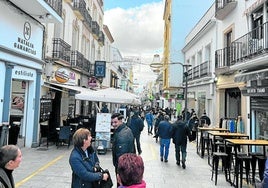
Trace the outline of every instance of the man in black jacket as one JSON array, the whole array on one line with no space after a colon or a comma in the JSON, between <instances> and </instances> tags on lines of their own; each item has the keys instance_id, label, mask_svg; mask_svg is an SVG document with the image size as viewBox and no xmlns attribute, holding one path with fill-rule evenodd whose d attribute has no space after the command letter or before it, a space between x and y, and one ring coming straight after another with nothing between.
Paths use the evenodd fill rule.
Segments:
<instances>
[{"instance_id":1,"label":"man in black jacket","mask_svg":"<svg viewBox=\"0 0 268 188\"><path fill-rule=\"evenodd\" d=\"M177 121L173 124L173 128L172 133L173 142L175 145L175 157L177 162L175 163L178 165L180 165L180 151L182 155L182 161L181 159L182 164L182 168L185 169L186 167L185 163L186 159L187 151L186 153L187 145L187 136L191 135L190 134L190 130L186 122L182 120L182 116L178 116L178 117Z\"/></svg>"},{"instance_id":2,"label":"man in black jacket","mask_svg":"<svg viewBox=\"0 0 268 188\"><path fill-rule=\"evenodd\" d=\"M140 144L140 135L144 127L144 124L142 120L139 116L139 111L134 111L134 113L132 117L130 119L129 127L132 131L134 138L136 141L136 145L139 156L142 152ZM134 153L136 153L136 150L134 145Z\"/></svg>"},{"instance_id":3,"label":"man in black jacket","mask_svg":"<svg viewBox=\"0 0 268 188\"><path fill-rule=\"evenodd\" d=\"M113 165L115 166L115 170L117 173L118 162L118 158L125 153L133 153L134 151L134 137L132 132L130 128L126 126L126 125L123 121L124 116L120 113L114 113L111 117L111 123L115 130L114 133L112 140L112 149Z\"/></svg>"}]
</instances>

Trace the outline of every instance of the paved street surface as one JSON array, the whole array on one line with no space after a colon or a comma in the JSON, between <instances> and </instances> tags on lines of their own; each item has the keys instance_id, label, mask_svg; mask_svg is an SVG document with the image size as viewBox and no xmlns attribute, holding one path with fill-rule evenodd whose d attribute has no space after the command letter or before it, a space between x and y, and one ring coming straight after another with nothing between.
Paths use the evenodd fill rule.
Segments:
<instances>
[{"instance_id":1,"label":"paved street surface","mask_svg":"<svg viewBox=\"0 0 268 188\"><path fill-rule=\"evenodd\" d=\"M141 137L142 155L145 165L144 179L147 183L147 188L165 188L169 187L176 188L184 188L188 187L193 188L206 188L215 187L214 181L211 181L211 168L207 162L207 158L202 159L196 153L195 143L188 144L188 153L185 170L175 164L174 145L171 144L168 162L169 163L161 162L159 156L159 145L151 135L147 135L147 129L145 128ZM69 155L73 146L71 145L69 149L66 147L61 147L57 149L55 145L51 145L48 150L41 148L22 148L23 160L20 167L14 171L14 176L16 184L16 188L53 188L51 187L60 188L69 188L71 184L71 171L68 160L69 160ZM110 170L114 185L116 185L115 175L111 157L111 151L109 151L104 155L99 155L102 167ZM217 186L218 188L231 187L225 180L224 174L220 171Z\"/></svg>"}]
</instances>

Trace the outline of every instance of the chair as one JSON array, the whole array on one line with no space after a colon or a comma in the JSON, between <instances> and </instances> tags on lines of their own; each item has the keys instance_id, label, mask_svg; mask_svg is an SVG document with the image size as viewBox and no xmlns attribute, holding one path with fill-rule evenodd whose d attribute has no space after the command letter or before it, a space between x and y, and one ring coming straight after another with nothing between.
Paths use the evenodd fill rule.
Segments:
<instances>
[{"instance_id":1,"label":"chair","mask_svg":"<svg viewBox=\"0 0 268 188\"><path fill-rule=\"evenodd\" d=\"M58 144L65 142L67 142L68 146L69 149L71 138L71 127L69 126L62 126L62 128L61 126L58 134L57 145L57 149L60 145ZM65 144L60 144L63 145Z\"/></svg>"}]
</instances>

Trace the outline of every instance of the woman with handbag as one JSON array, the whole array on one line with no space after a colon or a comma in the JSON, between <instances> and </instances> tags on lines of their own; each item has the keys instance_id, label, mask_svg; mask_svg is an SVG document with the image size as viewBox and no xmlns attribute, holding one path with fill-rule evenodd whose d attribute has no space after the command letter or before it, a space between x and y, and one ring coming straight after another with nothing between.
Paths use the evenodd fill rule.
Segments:
<instances>
[{"instance_id":1,"label":"woman with handbag","mask_svg":"<svg viewBox=\"0 0 268 188\"><path fill-rule=\"evenodd\" d=\"M91 145L91 141L92 139L91 134L89 130L84 128L80 128L74 133L73 138L74 147L70 155L69 162L70 165L72 170L72 183L71 187L74 188L94 188L95 183L102 180L107 181L109 177L108 173L106 172L100 172L99 168L99 160L96 153Z\"/></svg>"}]
</instances>

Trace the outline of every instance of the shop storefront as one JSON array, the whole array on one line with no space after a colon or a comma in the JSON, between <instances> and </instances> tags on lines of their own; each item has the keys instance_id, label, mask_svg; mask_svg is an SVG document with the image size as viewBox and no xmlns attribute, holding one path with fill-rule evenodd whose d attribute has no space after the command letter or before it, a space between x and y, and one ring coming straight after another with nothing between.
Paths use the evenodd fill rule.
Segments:
<instances>
[{"instance_id":1,"label":"shop storefront","mask_svg":"<svg viewBox=\"0 0 268 188\"><path fill-rule=\"evenodd\" d=\"M37 143L39 112L39 107L41 72L43 64L42 57L43 37L44 27L33 19L18 9L10 5L9 3L1 1L1 9L0 16L1 20L0 25L1 32L0 37L0 73L2 77L0 84L0 123L7 122L11 125L8 142L12 144L17 144L17 137L20 137L23 142L20 146L32 147Z\"/></svg>"},{"instance_id":2,"label":"shop storefront","mask_svg":"<svg viewBox=\"0 0 268 188\"><path fill-rule=\"evenodd\" d=\"M244 82L240 82L238 83L234 82L234 75L220 75L218 76L217 87L217 103L219 107L218 110L218 115L217 120L220 124L222 119L223 120L237 120L239 116L240 117L241 117L244 124L246 126L247 115L246 104L245 97L241 95L241 92L239 88L244 87Z\"/></svg>"},{"instance_id":3,"label":"shop storefront","mask_svg":"<svg viewBox=\"0 0 268 188\"><path fill-rule=\"evenodd\" d=\"M239 74L235 77L235 81L240 82L242 81L247 82L247 86L240 89L243 96L249 97L250 105L250 111L249 116L250 122L251 134L250 134L253 139L263 139L267 140L268 138L268 83L268 69L261 69L263 70L259 70L246 72Z\"/></svg>"},{"instance_id":4,"label":"shop storefront","mask_svg":"<svg viewBox=\"0 0 268 188\"><path fill-rule=\"evenodd\" d=\"M268 85L268 71L266 70L260 70L262 71L258 71L241 74L242 75L237 76L236 80L241 80L248 81L248 86L241 89L242 95L251 97L250 98L250 108L251 126L252 128L251 133L253 138L256 139L268 139Z\"/></svg>"}]
</instances>

